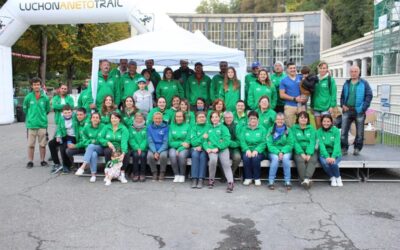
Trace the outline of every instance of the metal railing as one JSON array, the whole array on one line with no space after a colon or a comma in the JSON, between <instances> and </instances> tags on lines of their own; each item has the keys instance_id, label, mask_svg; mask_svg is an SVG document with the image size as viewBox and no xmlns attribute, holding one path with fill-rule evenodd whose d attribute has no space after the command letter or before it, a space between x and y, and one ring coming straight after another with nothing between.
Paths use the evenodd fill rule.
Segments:
<instances>
[{"instance_id":1,"label":"metal railing","mask_svg":"<svg viewBox=\"0 0 400 250\"><path fill-rule=\"evenodd\" d=\"M399 146L400 148L400 114L387 112L378 111L374 111L376 112L377 119L375 123L373 124L376 129L377 133L377 142L381 144L392 146Z\"/></svg>"}]
</instances>

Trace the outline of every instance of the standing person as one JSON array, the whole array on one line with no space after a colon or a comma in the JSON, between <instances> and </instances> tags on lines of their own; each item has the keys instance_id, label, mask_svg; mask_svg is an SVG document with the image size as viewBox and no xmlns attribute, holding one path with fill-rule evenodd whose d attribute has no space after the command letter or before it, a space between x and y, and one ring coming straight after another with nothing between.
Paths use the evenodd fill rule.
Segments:
<instances>
[{"instance_id":1,"label":"standing person","mask_svg":"<svg viewBox=\"0 0 400 250\"><path fill-rule=\"evenodd\" d=\"M92 92L90 88L88 86L90 80L91 79L87 78L84 83L83 86L84 87L79 96L78 101L77 107L80 108L85 108L87 113L89 114L91 111L90 104L92 104L93 103Z\"/></svg>"},{"instance_id":2,"label":"standing person","mask_svg":"<svg viewBox=\"0 0 400 250\"><path fill-rule=\"evenodd\" d=\"M210 94L209 96L210 84L211 80L204 72L202 63L198 62L195 65L195 74L189 77L185 85L185 96L188 98L190 105L196 105L196 100L200 97L204 98L206 105L210 105Z\"/></svg>"},{"instance_id":3,"label":"standing person","mask_svg":"<svg viewBox=\"0 0 400 250\"><path fill-rule=\"evenodd\" d=\"M251 184L254 179L256 187L261 185L260 175L261 177L261 162L265 157L266 142L265 144L267 131L263 126L259 124L259 117L257 111L252 111L248 115L249 124L242 128L240 136L240 144L243 154L243 165L245 174L244 175L245 179L243 185L247 186Z\"/></svg>"},{"instance_id":4,"label":"standing person","mask_svg":"<svg viewBox=\"0 0 400 250\"><path fill-rule=\"evenodd\" d=\"M246 126L247 124L247 116L245 110L245 102L242 100L238 100L236 104L236 109L234 113L234 122L238 124L239 127Z\"/></svg>"},{"instance_id":5,"label":"standing person","mask_svg":"<svg viewBox=\"0 0 400 250\"><path fill-rule=\"evenodd\" d=\"M252 70L252 72L246 75L245 78L245 99L246 105L248 102L248 93L252 83L256 81L258 79L258 75L261 65L260 63L256 61L257 62L253 62L251 66Z\"/></svg>"},{"instance_id":6,"label":"standing person","mask_svg":"<svg viewBox=\"0 0 400 250\"><path fill-rule=\"evenodd\" d=\"M219 96L226 104L226 109L233 112L235 111L237 102L240 100L240 80L238 80L235 68L231 67L229 67L224 77L223 84L220 88Z\"/></svg>"},{"instance_id":7,"label":"standing person","mask_svg":"<svg viewBox=\"0 0 400 250\"><path fill-rule=\"evenodd\" d=\"M142 72L142 75L145 80L145 89L149 91L152 95L153 101L154 103L156 99L155 94L156 96L154 85L151 80L151 70L144 69Z\"/></svg>"},{"instance_id":8,"label":"standing person","mask_svg":"<svg viewBox=\"0 0 400 250\"><path fill-rule=\"evenodd\" d=\"M153 68L154 64L154 60L153 59L149 59L145 61L145 63L146 69L142 70L141 74L143 75L145 71L145 70L150 71L150 79L155 89L156 89L158 84L161 79L161 78L158 72Z\"/></svg>"},{"instance_id":9,"label":"standing person","mask_svg":"<svg viewBox=\"0 0 400 250\"><path fill-rule=\"evenodd\" d=\"M185 89L185 86L184 86L190 76L194 74L194 70L193 70L188 67L188 63L189 63L187 59L181 59L180 62L180 68L174 71L174 79L179 81L183 89ZM189 98L187 97L185 96L185 98Z\"/></svg>"},{"instance_id":10,"label":"standing person","mask_svg":"<svg viewBox=\"0 0 400 250\"><path fill-rule=\"evenodd\" d=\"M329 75L328 66L326 62L321 62L318 66L319 73L318 76L319 82L316 84L314 92L311 95L311 107L313 110L315 121L316 129L319 129L321 126L321 116L325 114L332 114L334 109L337 105L337 89L335 80Z\"/></svg>"},{"instance_id":11,"label":"standing person","mask_svg":"<svg viewBox=\"0 0 400 250\"><path fill-rule=\"evenodd\" d=\"M279 95L279 88L281 80L285 78L286 76L285 72L284 71L284 65L281 61L277 61L274 65L274 73L270 75L270 78L273 85L275 86L277 94L278 94L277 103L274 110L276 111L274 112L279 112L283 113L284 111L284 104L285 104L284 100L281 99Z\"/></svg>"},{"instance_id":12,"label":"standing person","mask_svg":"<svg viewBox=\"0 0 400 250\"><path fill-rule=\"evenodd\" d=\"M319 142L320 151L320 155L319 159L322 166L324 170L330 178L331 182L331 186L343 186L342 180L340 174L339 168L339 164L341 160L342 154L341 156L340 133L339 129L333 126L333 118L329 115L323 115L321 119L322 123L322 127L317 131L317 135Z\"/></svg>"},{"instance_id":13,"label":"standing person","mask_svg":"<svg viewBox=\"0 0 400 250\"><path fill-rule=\"evenodd\" d=\"M134 115L134 121L133 125L129 129L129 144L131 151L131 155L133 158L133 176L132 178L133 182L138 182L136 181L144 182L146 179L145 175L147 159L148 144L147 137L147 130L144 117L142 113L139 112Z\"/></svg>"},{"instance_id":14,"label":"standing person","mask_svg":"<svg viewBox=\"0 0 400 250\"><path fill-rule=\"evenodd\" d=\"M128 72L128 59L121 59L120 58L118 67L111 70L110 73L110 77L119 78L121 77Z\"/></svg>"},{"instance_id":15,"label":"standing person","mask_svg":"<svg viewBox=\"0 0 400 250\"><path fill-rule=\"evenodd\" d=\"M268 96L261 96L258 103L258 109L255 111L258 113L259 117L259 124L261 125L268 131L272 128L275 122L276 118L276 112L271 108L270 108Z\"/></svg>"},{"instance_id":16,"label":"standing person","mask_svg":"<svg viewBox=\"0 0 400 250\"><path fill-rule=\"evenodd\" d=\"M98 136L104 125L100 123L100 114L96 112L91 114L90 125L86 125L83 130L82 140L79 145L75 145L78 147L82 146L86 148L83 159L84 159L83 164L79 167L75 174L75 175L79 176L83 175L85 169L88 164L90 165L91 176L90 181L92 183L96 182L97 168L97 164L98 156L103 155L103 148L100 144Z\"/></svg>"},{"instance_id":17,"label":"standing person","mask_svg":"<svg viewBox=\"0 0 400 250\"><path fill-rule=\"evenodd\" d=\"M157 180L162 181L165 179L165 173L167 165L168 159L168 139L169 129L167 123L163 121L163 114L160 112L156 112L152 118L152 123L148 125L147 130L147 137L149 148L147 156L147 161L151 169L153 177L153 181ZM158 176L156 162L160 160L160 172Z\"/></svg>"},{"instance_id":18,"label":"standing person","mask_svg":"<svg viewBox=\"0 0 400 250\"><path fill-rule=\"evenodd\" d=\"M41 164L41 166L49 166L45 159L47 141L46 132L47 134L48 120L47 115L50 111L50 104L49 99L45 93L41 91L41 79L34 77L31 81L32 92L25 96L23 104L23 110L26 115L26 122L28 145L28 162L26 166L29 169L34 166L33 162L35 149L36 139L38 140Z\"/></svg>"},{"instance_id":19,"label":"standing person","mask_svg":"<svg viewBox=\"0 0 400 250\"><path fill-rule=\"evenodd\" d=\"M157 107L153 108L147 116L146 123L148 126L153 120L153 115L158 112L160 112L162 115L163 121L167 124L169 124L171 119L172 119L171 110L169 109L167 109L166 99L164 97L160 97L157 101Z\"/></svg>"},{"instance_id":20,"label":"standing person","mask_svg":"<svg viewBox=\"0 0 400 250\"><path fill-rule=\"evenodd\" d=\"M342 152L342 156L347 155L348 147L348 134L350 127L351 123L354 121L356 125L356 135L354 145L354 150L353 154L358 156L363 147L364 133L364 126L366 114L365 114L371 103L373 96L371 88L368 82L364 79L360 77L360 70L358 66L352 66L350 69L350 73L351 79L347 80L344 84L341 94L340 102L343 112L342 119L341 142Z\"/></svg>"},{"instance_id":21,"label":"standing person","mask_svg":"<svg viewBox=\"0 0 400 250\"><path fill-rule=\"evenodd\" d=\"M59 94L53 97L51 101L53 110L54 110L54 120L55 124L59 123L61 118L61 114L64 106L69 105L73 110L74 106L74 101L72 97L68 94L68 86L65 84L61 84L59 87Z\"/></svg>"},{"instance_id":22,"label":"standing person","mask_svg":"<svg viewBox=\"0 0 400 250\"><path fill-rule=\"evenodd\" d=\"M137 73L137 63L134 61L129 61L128 68L128 72L121 76L120 82L121 100L122 104L128 96L132 97L135 92L139 89L138 85L137 81L138 82L139 78L142 78L141 74ZM115 103L119 106L121 104L119 103Z\"/></svg>"},{"instance_id":23,"label":"standing person","mask_svg":"<svg viewBox=\"0 0 400 250\"><path fill-rule=\"evenodd\" d=\"M152 94L153 93L148 90L146 90L146 80L142 77L137 80L137 82L139 89L134 93L133 97L136 104L137 109L141 112L146 116L150 111L153 107L153 98Z\"/></svg>"},{"instance_id":24,"label":"standing person","mask_svg":"<svg viewBox=\"0 0 400 250\"><path fill-rule=\"evenodd\" d=\"M221 61L219 64L220 71L218 74L214 75L211 81L210 88L210 102L212 102L216 99L220 97L220 92L222 88L223 88L227 70L228 68L228 63L225 61Z\"/></svg>"},{"instance_id":25,"label":"standing person","mask_svg":"<svg viewBox=\"0 0 400 250\"><path fill-rule=\"evenodd\" d=\"M269 153L270 165L269 175L268 182L268 186L270 190L274 190L275 188L274 184L276 175L278 168L280 162L282 162L284 173L284 178L285 186L287 190L291 190L292 187L291 182L291 157L294 143L294 139L292 134L288 128L285 123L285 116L281 113L277 113L276 120L274 125L267 134L267 145Z\"/></svg>"},{"instance_id":26,"label":"standing person","mask_svg":"<svg viewBox=\"0 0 400 250\"><path fill-rule=\"evenodd\" d=\"M228 182L228 185L226 191L230 194L233 190L233 178L232 171L230 165L229 147L230 141L230 134L228 129L224 125L220 123L220 115L215 111L211 113L211 123L207 132L202 136L205 140L203 143L203 147L206 151L208 155L209 159L209 181L208 186L211 190L215 184L215 177L216 169L218 161L220 162L223 169L224 174Z\"/></svg>"},{"instance_id":27,"label":"standing person","mask_svg":"<svg viewBox=\"0 0 400 250\"><path fill-rule=\"evenodd\" d=\"M269 105L269 100L268 96L261 96L258 102L258 109L255 110L257 111L259 118L259 123L264 127L266 131L269 131L274 125L276 117L276 113Z\"/></svg>"},{"instance_id":28,"label":"standing person","mask_svg":"<svg viewBox=\"0 0 400 250\"><path fill-rule=\"evenodd\" d=\"M132 96L129 96L125 98L124 101L121 114L123 122L124 125L128 128L132 127L133 123L133 120L135 115L138 111L134 100Z\"/></svg>"},{"instance_id":29,"label":"standing person","mask_svg":"<svg viewBox=\"0 0 400 250\"><path fill-rule=\"evenodd\" d=\"M315 149L316 145L316 130L310 125L310 121L309 114L305 111L303 111L298 114L297 118L296 123L291 129L294 139L294 160L296 164L298 174L302 186L307 189L311 187L312 183L312 178L318 163L318 157Z\"/></svg>"},{"instance_id":30,"label":"standing person","mask_svg":"<svg viewBox=\"0 0 400 250\"><path fill-rule=\"evenodd\" d=\"M119 83L118 84L119 79L115 74L114 76L109 74L110 72L110 68L111 66L109 61L107 60L102 60L100 63L100 70L98 74L98 81L96 97L96 103L91 105L91 109L95 109L100 110L105 97L108 96L112 96L115 102L116 103L120 103L120 88ZM91 88L90 85L89 88Z\"/></svg>"},{"instance_id":31,"label":"standing person","mask_svg":"<svg viewBox=\"0 0 400 250\"><path fill-rule=\"evenodd\" d=\"M192 126L196 123L195 118L194 112L190 111L190 106L187 100L186 99L182 99L180 103L179 110L180 111L182 111L185 115L185 123L190 124Z\"/></svg>"},{"instance_id":32,"label":"standing person","mask_svg":"<svg viewBox=\"0 0 400 250\"><path fill-rule=\"evenodd\" d=\"M175 115L174 122L170 125L168 138L169 154L169 158L171 162L171 166L173 170L175 177L173 181L174 182L184 183L185 181L186 170L187 162L187 158L189 154L190 146L190 125L185 122L186 118L184 113L181 111L177 111Z\"/></svg>"},{"instance_id":33,"label":"standing person","mask_svg":"<svg viewBox=\"0 0 400 250\"><path fill-rule=\"evenodd\" d=\"M306 98L301 96L300 87L300 81L302 80L301 76L297 74L296 67L295 63L289 62L287 66L288 75L283 79L281 80L280 87L280 97L285 103L284 109L285 119L285 124L290 128L295 122L296 118L298 109L297 110L298 103L306 103Z\"/></svg>"},{"instance_id":34,"label":"standing person","mask_svg":"<svg viewBox=\"0 0 400 250\"><path fill-rule=\"evenodd\" d=\"M269 97L270 103L271 108L274 109L276 105L277 99L277 94L275 86L273 86L269 78L267 70L263 69L260 69L258 75L258 79L254 82L252 84L249 90L248 95L248 106L249 106L251 110L253 110L257 109L258 104L260 97L265 95Z\"/></svg>"},{"instance_id":35,"label":"standing person","mask_svg":"<svg viewBox=\"0 0 400 250\"><path fill-rule=\"evenodd\" d=\"M184 96L184 92L182 87L180 83L176 80L173 77L173 72L171 68L168 67L164 69L163 78L159 83L157 86L156 91L156 98L158 98L162 96L166 98L167 104L167 108L170 108L172 103L172 99L174 96L178 96L182 98Z\"/></svg>"},{"instance_id":36,"label":"standing person","mask_svg":"<svg viewBox=\"0 0 400 250\"><path fill-rule=\"evenodd\" d=\"M203 110L196 113L196 124L192 127L190 143L192 147L191 154L192 162L191 171L192 183L191 187L201 189L203 186L203 180L205 179L205 175L207 163L207 155L206 151L202 147L204 140L204 134L208 131L208 126L206 123L206 114Z\"/></svg>"},{"instance_id":37,"label":"standing person","mask_svg":"<svg viewBox=\"0 0 400 250\"><path fill-rule=\"evenodd\" d=\"M129 136L129 132L127 128L122 124L122 119L120 114L116 112L112 112L110 118L110 124L104 126L103 130L98 134L100 144L103 146L103 150L106 162L109 162L113 153L117 151L121 152L119 159L123 164L121 170L121 172L118 178L122 183L127 183L125 175L125 169L129 163L128 144Z\"/></svg>"},{"instance_id":38,"label":"standing person","mask_svg":"<svg viewBox=\"0 0 400 250\"><path fill-rule=\"evenodd\" d=\"M224 124L228 129L230 133L230 138L231 140L229 146L230 159L232 160L232 164L231 167L233 176L234 176L238 168L241 161L241 155L239 138L240 136L240 131L241 127L236 123L235 124L233 114L231 111L227 111L225 112L224 113Z\"/></svg>"},{"instance_id":39,"label":"standing person","mask_svg":"<svg viewBox=\"0 0 400 250\"><path fill-rule=\"evenodd\" d=\"M101 123L105 125L110 124L110 117L111 113L116 112L120 113L119 112L116 105L115 106L114 99L111 97L113 96L105 96L102 104L100 112L101 118Z\"/></svg>"}]
</instances>

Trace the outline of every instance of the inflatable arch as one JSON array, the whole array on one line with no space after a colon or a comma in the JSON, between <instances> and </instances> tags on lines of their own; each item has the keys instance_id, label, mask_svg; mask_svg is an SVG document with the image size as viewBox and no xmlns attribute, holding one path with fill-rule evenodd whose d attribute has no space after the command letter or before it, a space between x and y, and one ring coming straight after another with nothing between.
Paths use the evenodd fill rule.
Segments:
<instances>
[{"instance_id":1,"label":"inflatable arch","mask_svg":"<svg viewBox=\"0 0 400 250\"><path fill-rule=\"evenodd\" d=\"M152 30L154 26L156 17L148 18L149 16L140 12L136 0L8 0L0 10L0 124L6 124L14 122L13 99L12 68L11 57L11 47L26 30L32 25L65 24L90 23L129 22L140 33L144 33Z\"/></svg>"}]
</instances>

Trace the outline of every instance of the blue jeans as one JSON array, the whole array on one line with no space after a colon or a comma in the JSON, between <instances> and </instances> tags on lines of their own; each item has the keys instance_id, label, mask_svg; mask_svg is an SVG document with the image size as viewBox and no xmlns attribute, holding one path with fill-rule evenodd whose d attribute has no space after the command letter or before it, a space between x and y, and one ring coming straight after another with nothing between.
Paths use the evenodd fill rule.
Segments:
<instances>
[{"instance_id":1,"label":"blue jeans","mask_svg":"<svg viewBox=\"0 0 400 250\"><path fill-rule=\"evenodd\" d=\"M191 162L192 160L191 169L191 177L195 179L204 179L207 165L207 154L204 150L200 151L198 151L194 149L192 149L191 156Z\"/></svg>"},{"instance_id":2,"label":"blue jeans","mask_svg":"<svg viewBox=\"0 0 400 250\"><path fill-rule=\"evenodd\" d=\"M97 172L97 161L98 155L103 155L103 147L99 145L91 144L86 148L86 151L84 155L84 162L88 163L90 165L90 169L92 174L96 174Z\"/></svg>"},{"instance_id":3,"label":"blue jeans","mask_svg":"<svg viewBox=\"0 0 400 250\"><path fill-rule=\"evenodd\" d=\"M334 164L328 164L326 160L326 158L320 157L319 156L320 163L324 170L330 178L332 177L336 177L336 178L340 177L339 164L341 160L341 157L337 157Z\"/></svg>"},{"instance_id":4,"label":"blue jeans","mask_svg":"<svg viewBox=\"0 0 400 250\"><path fill-rule=\"evenodd\" d=\"M350 110L346 112L345 111L342 115L341 138L341 145L342 149L347 150L348 150L349 145L348 144L348 133L350 129L351 124L354 120L356 127L356 134L354 144L354 148L357 149L361 150L363 147L364 133L364 131L365 113L357 114L355 110Z\"/></svg>"},{"instance_id":5,"label":"blue jeans","mask_svg":"<svg viewBox=\"0 0 400 250\"><path fill-rule=\"evenodd\" d=\"M262 154L258 154L257 157L254 157L250 158L246 156L246 153L243 153L242 157L243 161L243 165L245 174L245 179L253 179L255 180L260 179L261 171L261 162L264 158L264 155Z\"/></svg>"},{"instance_id":6,"label":"blue jeans","mask_svg":"<svg viewBox=\"0 0 400 250\"><path fill-rule=\"evenodd\" d=\"M269 184L273 184L275 180L277 171L279 164L279 156L275 154L270 153L269 156L270 161L269 178ZM291 163L291 153L287 153L283 155L282 163L284 172L284 178L285 184L290 184L291 174L291 169L290 171Z\"/></svg>"}]
</instances>

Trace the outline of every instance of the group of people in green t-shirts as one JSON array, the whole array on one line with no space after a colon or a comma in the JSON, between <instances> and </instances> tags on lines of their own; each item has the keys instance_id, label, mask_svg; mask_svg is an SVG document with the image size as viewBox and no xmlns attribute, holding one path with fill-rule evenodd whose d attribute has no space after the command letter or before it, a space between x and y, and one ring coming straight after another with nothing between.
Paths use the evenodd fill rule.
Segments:
<instances>
[{"instance_id":1,"label":"group of people in green t-shirts","mask_svg":"<svg viewBox=\"0 0 400 250\"><path fill-rule=\"evenodd\" d=\"M302 101L300 94L293 97L285 97L296 91L291 83L297 84L297 74L293 76L288 64L288 76L283 71L283 63L277 62L274 66L274 73L270 74L257 63L253 63L252 72L245 77L245 101L241 100L240 93L241 83L236 74L236 70L224 61L220 62L220 72L211 79L204 73L202 63L196 63L194 70L189 69L187 60L181 60L181 67L175 71L168 67L164 69L162 79L153 68L154 60L148 60L142 74L137 74L137 64L133 61L121 60L119 68L111 70L109 61L103 60L100 64L96 101L93 100L90 85L81 93L76 110L70 101L65 84L60 95L54 97L52 101L57 127L54 137L48 144L54 163L52 173L60 172L69 173L74 155L84 154L83 163L74 174L82 175L89 166L91 174L90 182L96 181L98 155L104 155L107 162L121 164L107 164L107 168L119 168L105 173L118 173L118 176L106 176L105 185L111 185L111 178L117 178L124 184L129 177L135 182L145 181L146 165L150 166L153 181L164 181L168 158L174 174L174 182L185 182L187 163L187 159L191 157L191 170L192 188L202 188L206 179L206 171L208 166L208 188L214 188L216 169L220 166L227 181L227 192L233 192L235 174L242 160L244 169L243 184L247 186L254 182L257 187L261 185L261 161L267 158L270 162L268 178L268 187L273 191L278 167L282 162L284 173L284 184L286 189L291 190L291 159L294 159L302 185L307 188L311 186L314 171L319 161L330 177L332 186L343 186L338 165L341 159L340 134L329 114L321 110L321 127L317 130L311 126L309 114L305 111L297 112L294 123L289 123L286 116L291 114L291 109L286 107L291 102ZM49 98L40 90L40 79L36 78L32 80L33 91L25 98L24 109L27 115L27 123L29 143L29 168L33 167L33 151L36 137L41 148L41 165L47 165L44 159L46 140L42 135L47 128L47 114L50 110ZM58 158L57 149L61 151L62 163ZM114 155L117 150L120 154Z\"/></svg>"}]
</instances>

